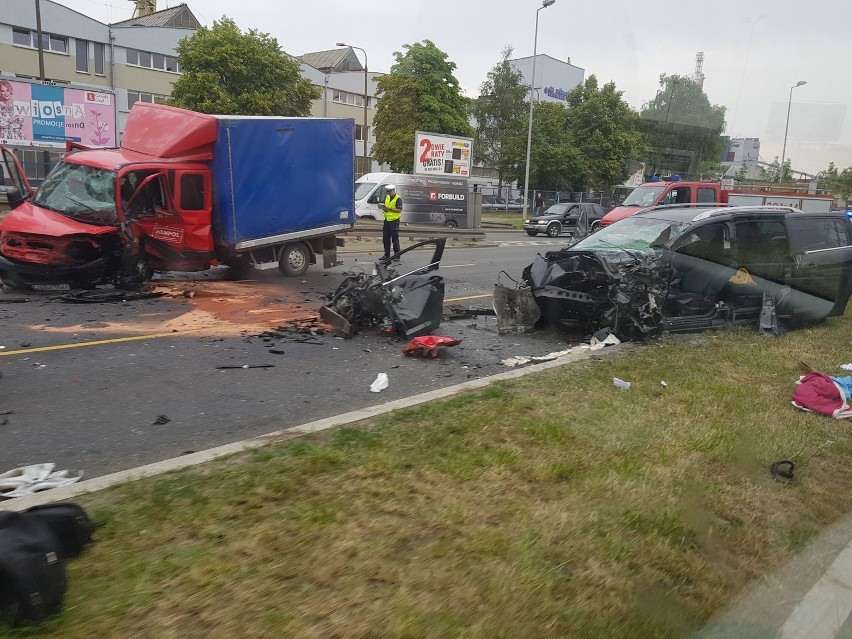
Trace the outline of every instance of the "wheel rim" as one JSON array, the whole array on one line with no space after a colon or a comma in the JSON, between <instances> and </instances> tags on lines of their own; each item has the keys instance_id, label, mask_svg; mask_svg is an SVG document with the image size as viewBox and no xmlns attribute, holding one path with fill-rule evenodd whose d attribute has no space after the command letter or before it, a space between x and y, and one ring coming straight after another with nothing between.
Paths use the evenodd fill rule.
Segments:
<instances>
[{"instance_id":1,"label":"wheel rim","mask_svg":"<svg viewBox=\"0 0 852 639\"><path fill-rule=\"evenodd\" d=\"M305 267L306 260L305 256L301 250L295 249L296 250L291 250L288 256L288 264L293 270L298 271Z\"/></svg>"},{"instance_id":2,"label":"wheel rim","mask_svg":"<svg viewBox=\"0 0 852 639\"><path fill-rule=\"evenodd\" d=\"M554 237L558 236L559 232L558 226L554 225L548 228L548 235L552 237Z\"/></svg>"}]
</instances>

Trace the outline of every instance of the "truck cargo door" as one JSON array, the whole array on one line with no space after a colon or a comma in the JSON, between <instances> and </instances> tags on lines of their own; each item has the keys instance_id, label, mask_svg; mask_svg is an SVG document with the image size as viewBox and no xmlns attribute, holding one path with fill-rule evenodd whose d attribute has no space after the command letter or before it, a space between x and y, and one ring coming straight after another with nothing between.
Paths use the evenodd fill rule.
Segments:
<instances>
[{"instance_id":1,"label":"truck cargo door","mask_svg":"<svg viewBox=\"0 0 852 639\"><path fill-rule=\"evenodd\" d=\"M8 149L4 147L0 147L1 154L0 159L0 178L2 178L0 185L4 187L3 192L10 188L16 188L26 200L33 196L34 192L25 176L24 171L17 157Z\"/></svg>"}]
</instances>

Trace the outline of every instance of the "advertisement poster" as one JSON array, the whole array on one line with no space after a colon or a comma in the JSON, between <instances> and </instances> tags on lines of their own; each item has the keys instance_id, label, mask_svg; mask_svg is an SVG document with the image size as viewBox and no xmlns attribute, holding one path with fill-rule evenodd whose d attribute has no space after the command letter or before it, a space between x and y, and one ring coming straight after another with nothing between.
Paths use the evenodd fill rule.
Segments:
<instances>
[{"instance_id":1,"label":"advertisement poster","mask_svg":"<svg viewBox=\"0 0 852 639\"><path fill-rule=\"evenodd\" d=\"M415 135L415 150L414 173L424 175L449 175L465 178L470 177L470 173L472 161L472 138L455 137L417 131Z\"/></svg>"},{"instance_id":2,"label":"advertisement poster","mask_svg":"<svg viewBox=\"0 0 852 639\"><path fill-rule=\"evenodd\" d=\"M116 147L115 128L115 96L109 93L29 83L0 79L0 144L4 145L64 148L67 140L93 147Z\"/></svg>"}]
</instances>

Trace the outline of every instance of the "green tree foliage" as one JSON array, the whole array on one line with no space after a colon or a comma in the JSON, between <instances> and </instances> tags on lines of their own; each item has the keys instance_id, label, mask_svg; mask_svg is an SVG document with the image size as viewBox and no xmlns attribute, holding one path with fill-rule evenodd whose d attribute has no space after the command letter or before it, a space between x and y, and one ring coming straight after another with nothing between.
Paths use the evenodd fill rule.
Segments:
<instances>
[{"instance_id":1,"label":"green tree foliage","mask_svg":"<svg viewBox=\"0 0 852 639\"><path fill-rule=\"evenodd\" d=\"M760 169L761 176L764 181L771 182L788 182L792 181L791 159L786 159L784 164L783 173L779 181L779 175L781 172L781 167L779 157L775 155L773 162L767 167L761 166Z\"/></svg>"},{"instance_id":2,"label":"green tree foliage","mask_svg":"<svg viewBox=\"0 0 852 639\"><path fill-rule=\"evenodd\" d=\"M629 176L631 164L636 160L642 145L642 139L638 129L638 118L636 113L621 97L623 92L617 90L614 83L610 82L600 88L595 75L590 75L582 85L573 89L568 96L567 126L573 138L573 144L581 159L579 181L583 187L598 190L605 190L624 181Z\"/></svg>"},{"instance_id":3,"label":"green tree foliage","mask_svg":"<svg viewBox=\"0 0 852 639\"><path fill-rule=\"evenodd\" d=\"M420 130L449 135L472 136L473 132L468 120L468 101L461 93L458 81L453 75L456 65L429 39L419 43L403 45L404 53L394 52L395 62L388 74L377 79L378 104L374 120L375 144L371 152L377 161L389 164L393 172L411 173L413 169L415 131Z\"/></svg>"},{"instance_id":4,"label":"green tree foliage","mask_svg":"<svg viewBox=\"0 0 852 639\"><path fill-rule=\"evenodd\" d=\"M574 143L573 136L568 125L568 109L557 103L540 102L535 104L533 111L533 126L530 165L530 185L538 190L577 190L582 188L582 177L585 161ZM519 176L521 185L524 177Z\"/></svg>"},{"instance_id":5,"label":"green tree foliage","mask_svg":"<svg viewBox=\"0 0 852 639\"><path fill-rule=\"evenodd\" d=\"M827 170L823 172L828 189L836 196L843 201L848 201L852 196L852 167L848 167L841 172L832 161Z\"/></svg>"},{"instance_id":6,"label":"green tree foliage","mask_svg":"<svg viewBox=\"0 0 852 639\"><path fill-rule=\"evenodd\" d=\"M306 116L310 114L311 100L320 97L320 89L301 76L299 63L282 52L275 38L253 29L243 33L232 19L224 17L209 27L202 27L191 36L180 41L177 47L178 60L183 73L174 84L171 100L167 104L207 113L274 116Z\"/></svg>"},{"instance_id":7,"label":"green tree foliage","mask_svg":"<svg viewBox=\"0 0 852 639\"><path fill-rule=\"evenodd\" d=\"M702 162L709 160L717 161L725 149L722 134L725 127L725 107L711 104L707 95L695 81L688 77L662 74L660 78L660 87L654 99L644 105L640 112L640 129L644 135L646 147L644 160L654 172L678 172L687 177L696 177Z\"/></svg>"},{"instance_id":8,"label":"green tree foliage","mask_svg":"<svg viewBox=\"0 0 852 639\"><path fill-rule=\"evenodd\" d=\"M479 97L473 101L472 111L476 124L474 139L474 161L497 171L499 186L523 173L525 157L525 138L528 109L526 98L528 87L523 84L523 75L514 69L509 61L513 52L512 46L502 50L502 59L489 71L486 81L481 85Z\"/></svg>"}]
</instances>

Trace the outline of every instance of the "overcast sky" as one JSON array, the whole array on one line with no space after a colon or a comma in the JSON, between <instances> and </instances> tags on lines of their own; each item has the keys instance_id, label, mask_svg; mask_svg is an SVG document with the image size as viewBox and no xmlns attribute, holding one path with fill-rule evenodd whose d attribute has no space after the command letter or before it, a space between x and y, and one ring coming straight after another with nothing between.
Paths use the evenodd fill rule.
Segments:
<instances>
[{"instance_id":1,"label":"overcast sky","mask_svg":"<svg viewBox=\"0 0 852 639\"><path fill-rule=\"evenodd\" d=\"M704 50L705 90L713 103L727 106L727 134L738 137L759 137L762 143L761 156L768 161L781 152L789 89L801 79L808 84L794 90L787 151L797 169L816 172L833 160L843 167L852 165L852 89L849 67L852 59L852 0L699 0L630 2L626 0L556 0L554 5L540 12L538 51L573 63L603 81L613 80L634 108L655 96L660 73L692 74L697 50ZM195 15L206 25L227 14L242 28L258 28L275 36L286 51L294 55L331 48L340 40L367 50L371 70L388 71L400 45L430 38L458 65L457 76L468 96L475 96L490 67L498 61L502 47L512 45L517 57L532 55L537 0L186 0ZM133 2L118 0L56 0L63 4L107 23L131 17ZM158 9L178 4L177 0L158 0Z\"/></svg>"}]
</instances>

